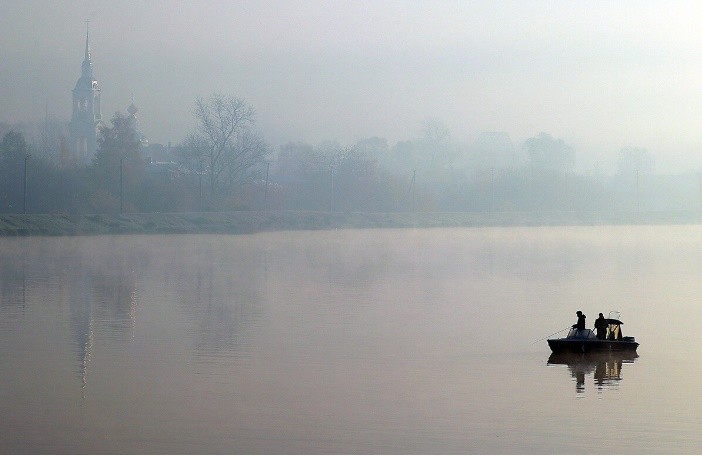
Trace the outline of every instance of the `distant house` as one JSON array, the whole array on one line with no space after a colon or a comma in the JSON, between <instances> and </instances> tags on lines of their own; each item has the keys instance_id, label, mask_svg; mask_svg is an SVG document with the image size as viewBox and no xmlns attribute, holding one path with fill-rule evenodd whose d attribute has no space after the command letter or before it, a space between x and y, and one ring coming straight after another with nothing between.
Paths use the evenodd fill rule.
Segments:
<instances>
[{"instance_id":1,"label":"distant house","mask_svg":"<svg viewBox=\"0 0 702 456\"><path fill-rule=\"evenodd\" d=\"M168 180L168 181L179 178L183 173L183 172L179 164L175 162L157 162L153 161L146 165L146 170L149 175L156 176L161 176L164 180Z\"/></svg>"}]
</instances>

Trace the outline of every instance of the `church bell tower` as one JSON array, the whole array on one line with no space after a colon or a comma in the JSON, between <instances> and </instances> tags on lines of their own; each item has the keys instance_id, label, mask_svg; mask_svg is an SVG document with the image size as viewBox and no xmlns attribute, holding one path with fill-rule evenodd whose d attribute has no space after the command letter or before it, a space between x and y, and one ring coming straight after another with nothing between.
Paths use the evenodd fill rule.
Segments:
<instances>
[{"instance_id":1,"label":"church bell tower","mask_svg":"<svg viewBox=\"0 0 702 456\"><path fill-rule=\"evenodd\" d=\"M82 73L73 90L72 118L69 130L69 150L72 158L79 163L86 164L90 163L97 149L97 138L98 128L101 122L100 91L98 84L93 74L89 42L89 26L86 24L86 39L84 60L82 64Z\"/></svg>"}]
</instances>

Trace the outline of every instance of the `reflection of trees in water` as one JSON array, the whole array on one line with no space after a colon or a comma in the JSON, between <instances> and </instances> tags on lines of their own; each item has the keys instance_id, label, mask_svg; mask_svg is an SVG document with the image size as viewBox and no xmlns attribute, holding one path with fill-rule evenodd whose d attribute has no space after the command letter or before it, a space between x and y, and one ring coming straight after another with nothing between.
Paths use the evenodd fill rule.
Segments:
<instances>
[{"instance_id":1,"label":"reflection of trees in water","mask_svg":"<svg viewBox=\"0 0 702 456\"><path fill-rule=\"evenodd\" d=\"M3 314L3 319L10 317L15 317L20 314L22 309L26 307L27 276L26 272L27 262L25 251L26 241L23 239L7 243L0 250L0 310Z\"/></svg>"},{"instance_id":2,"label":"reflection of trees in water","mask_svg":"<svg viewBox=\"0 0 702 456\"><path fill-rule=\"evenodd\" d=\"M213 357L245 356L248 339L248 332L259 318L261 313L260 304L266 288L268 258L261 255L260 250L251 248L239 243L242 239L230 239L234 245L226 242L214 243L206 238L197 244L193 257L179 267L163 271L167 276L166 282L171 284L189 323L193 324L194 354L202 360L207 360Z\"/></svg>"},{"instance_id":3,"label":"reflection of trees in water","mask_svg":"<svg viewBox=\"0 0 702 456\"><path fill-rule=\"evenodd\" d=\"M183 312L187 328L186 336L192 337L194 354L201 361L210 361L216 357L245 356L248 334L261 314L260 303L266 290L267 268L270 258L257 246L251 246L251 241L244 237L226 237L194 236L171 251L164 253L163 264L157 271L158 276L149 280L157 280L167 296L180 305L171 307L174 312Z\"/></svg>"},{"instance_id":4,"label":"reflection of trees in water","mask_svg":"<svg viewBox=\"0 0 702 456\"><path fill-rule=\"evenodd\" d=\"M548 365L567 365L572 378L576 380L576 391L580 393L584 392L585 386L586 376L591 374L598 391L607 388L617 386L622 379L622 368L623 364L633 363L638 356L635 352L630 352L615 353L609 352L607 353L571 354L552 354L549 358Z\"/></svg>"},{"instance_id":5,"label":"reflection of trees in water","mask_svg":"<svg viewBox=\"0 0 702 456\"><path fill-rule=\"evenodd\" d=\"M251 247L244 238L206 236L169 238L152 237L105 237L5 239L0 252L0 326L12 323L9 313L21 314L24 303L37 315L47 312L62 319L70 339L70 354L76 362L76 371L84 388L87 384L91 362L98 354L101 340L113 345L133 340L141 304L140 295L146 291L157 297L155 302L149 302L149 312L165 309L164 321L175 321L177 325L167 328L183 336L179 323L184 320L186 327L185 339L192 337L194 354L206 360L214 356L240 356L244 354L250 328L259 317L261 300L264 293L269 258L262 256L258 245Z\"/></svg>"}]
</instances>

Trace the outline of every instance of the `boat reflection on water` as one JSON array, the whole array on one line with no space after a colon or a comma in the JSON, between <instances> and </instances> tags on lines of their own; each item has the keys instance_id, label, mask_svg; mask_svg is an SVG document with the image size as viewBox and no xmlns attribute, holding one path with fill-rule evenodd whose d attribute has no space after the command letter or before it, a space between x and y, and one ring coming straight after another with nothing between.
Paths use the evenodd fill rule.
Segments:
<instances>
[{"instance_id":1,"label":"boat reflection on water","mask_svg":"<svg viewBox=\"0 0 702 456\"><path fill-rule=\"evenodd\" d=\"M581 393L585 391L585 380L586 376L592 374L598 390L618 385L622 378L622 368L623 364L633 364L638 356L635 352L600 352L598 353L554 353L550 355L547 365L567 365L572 377L576 382L576 392Z\"/></svg>"}]
</instances>

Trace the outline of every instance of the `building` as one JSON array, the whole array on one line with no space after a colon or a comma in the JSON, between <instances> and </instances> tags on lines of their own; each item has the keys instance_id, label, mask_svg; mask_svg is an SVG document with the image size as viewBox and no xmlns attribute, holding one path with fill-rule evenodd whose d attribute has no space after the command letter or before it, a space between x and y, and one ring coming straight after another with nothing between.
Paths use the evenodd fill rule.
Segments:
<instances>
[{"instance_id":1,"label":"building","mask_svg":"<svg viewBox=\"0 0 702 456\"><path fill-rule=\"evenodd\" d=\"M138 107L134 103L134 96L132 96L132 100L131 104L127 107L127 121L128 125L131 130L132 134L131 140L135 142L139 143L141 151L143 151L149 147L149 143L146 137L139 128L139 124L137 115L138 111Z\"/></svg>"},{"instance_id":2,"label":"building","mask_svg":"<svg viewBox=\"0 0 702 456\"><path fill-rule=\"evenodd\" d=\"M97 149L97 136L99 127L101 123L100 92L97 80L94 78L90 52L89 37L89 27L86 31L86 39L84 60L82 64L82 72L73 91L72 117L69 128L69 134L68 151L71 159L78 163L87 164L93 159Z\"/></svg>"}]
</instances>

